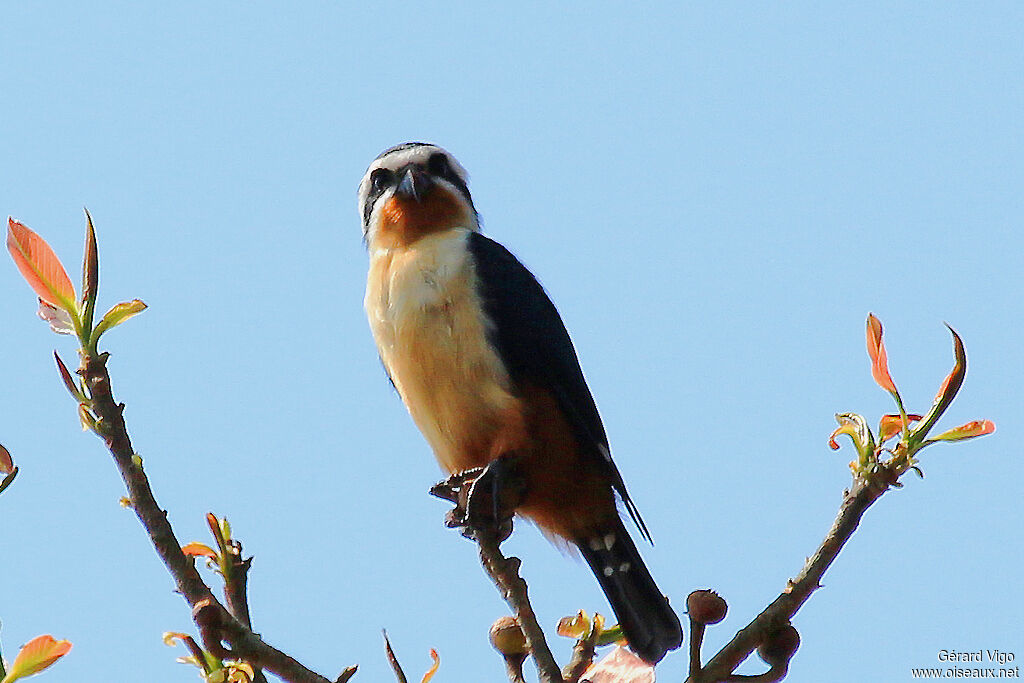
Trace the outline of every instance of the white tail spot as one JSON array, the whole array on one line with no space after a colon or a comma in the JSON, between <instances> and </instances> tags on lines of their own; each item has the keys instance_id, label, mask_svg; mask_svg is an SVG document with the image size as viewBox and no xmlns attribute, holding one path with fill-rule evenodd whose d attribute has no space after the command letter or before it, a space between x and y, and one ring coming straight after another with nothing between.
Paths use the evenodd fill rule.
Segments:
<instances>
[{"instance_id":1,"label":"white tail spot","mask_svg":"<svg viewBox=\"0 0 1024 683\"><path fill-rule=\"evenodd\" d=\"M610 577L614 574L615 570L612 566L608 566L604 567L603 572L604 576L609 577Z\"/></svg>"},{"instance_id":2,"label":"white tail spot","mask_svg":"<svg viewBox=\"0 0 1024 683\"><path fill-rule=\"evenodd\" d=\"M614 533L610 533L604 536L603 541L605 549L611 550L616 540L616 537Z\"/></svg>"},{"instance_id":3,"label":"white tail spot","mask_svg":"<svg viewBox=\"0 0 1024 683\"><path fill-rule=\"evenodd\" d=\"M595 551L600 551L605 549L601 537L593 537L589 539L588 544L591 550Z\"/></svg>"},{"instance_id":4,"label":"white tail spot","mask_svg":"<svg viewBox=\"0 0 1024 683\"><path fill-rule=\"evenodd\" d=\"M631 567L630 563L626 562L624 562L619 566L618 571L621 572L627 572Z\"/></svg>"}]
</instances>

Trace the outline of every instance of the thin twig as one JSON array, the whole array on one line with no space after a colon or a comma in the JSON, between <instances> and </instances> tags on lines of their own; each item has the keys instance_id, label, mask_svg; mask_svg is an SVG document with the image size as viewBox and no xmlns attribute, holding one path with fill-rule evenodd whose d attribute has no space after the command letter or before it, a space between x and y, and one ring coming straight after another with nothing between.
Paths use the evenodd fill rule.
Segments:
<instances>
[{"instance_id":1,"label":"thin twig","mask_svg":"<svg viewBox=\"0 0 1024 683\"><path fill-rule=\"evenodd\" d=\"M733 674L723 679L724 683L776 683L784 678L788 672L788 663L780 663L773 666L766 672L756 675L747 675Z\"/></svg>"},{"instance_id":2,"label":"thin twig","mask_svg":"<svg viewBox=\"0 0 1024 683\"><path fill-rule=\"evenodd\" d=\"M814 554L809 558L796 578L791 580L786 588L766 609L741 630L699 671L686 679L686 683L718 683L732 679L732 673L758 646L770 630L792 618L812 593L820 587L820 579L857 528L865 512L896 480L897 475L883 467L871 480L857 479L852 489L847 492L832 527Z\"/></svg>"},{"instance_id":3,"label":"thin twig","mask_svg":"<svg viewBox=\"0 0 1024 683\"><path fill-rule=\"evenodd\" d=\"M346 683L354 676L358 669L358 666L350 666L343 670L339 676L334 683Z\"/></svg>"},{"instance_id":4,"label":"thin twig","mask_svg":"<svg viewBox=\"0 0 1024 683\"><path fill-rule=\"evenodd\" d=\"M397 679L398 683L407 683L407 678L390 643L386 630L382 630L383 640L384 638L386 657Z\"/></svg>"},{"instance_id":5,"label":"thin twig","mask_svg":"<svg viewBox=\"0 0 1024 683\"><path fill-rule=\"evenodd\" d=\"M505 655L504 659L506 666L506 673L509 679L510 683L526 683L524 676L523 667L525 660L525 655Z\"/></svg>"},{"instance_id":6,"label":"thin twig","mask_svg":"<svg viewBox=\"0 0 1024 683\"><path fill-rule=\"evenodd\" d=\"M221 568L224 580L223 590L227 609L238 622L251 631L252 625L247 595L247 587L248 573L251 566L252 557L243 559L241 542L232 538L225 538L223 527L212 513L207 515L207 520L216 539L221 557ZM254 666L252 683L268 683L261 668Z\"/></svg>"},{"instance_id":7,"label":"thin twig","mask_svg":"<svg viewBox=\"0 0 1024 683\"><path fill-rule=\"evenodd\" d=\"M96 418L96 430L106 444L125 483L131 505L150 538L155 550L174 580L178 590L196 614L202 613L206 624L216 624L216 633L212 634L197 621L204 641L225 641L231 645L230 657L244 660L255 666L259 666L292 683L331 683L328 679L310 670L291 657L267 644L228 613L199 575L192 560L185 556L164 511L158 505L138 457L133 450L122 415L124 405L115 402L106 365L109 354L103 353L95 356L83 355L81 372L91 397L90 408Z\"/></svg>"},{"instance_id":8,"label":"thin twig","mask_svg":"<svg viewBox=\"0 0 1024 683\"><path fill-rule=\"evenodd\" d=\"M596 651L596 646L601 630L596 624L592 624L590 632L579 638L574 646L570 661L563 670L563 676L565 683L577 683L593 662Z\"/></svg>"},{"instance_id":9,"label":"thin twig","mask_svg":"<svg viewBox=\"0 0 1024 683\"><path fill-rule=\"evenodd\" d=\"M252 558L241 559L241 543L234 542L230 556L231 581L225 580L224 587L225 600L228 611L248 630L252 631L252 625L247 595L247 580ZM254 672L253 683L267 683L267 680L261 668L254 666Z\"/></svg>"},{"instance_id":10,"label":"thin twig","mask_svg":"<svg viewBox=\"0 0 1024 683\"><path fill-rule=\"evenodd\" d=\"M510 607L525 636L528 646L537 666L540 682L545 683L564 683L560 670L550 650L529 599L527 583L519 576L520 559L513 557L504 557L493 534L484 532L475 534L479 548L482 565Z\"/></svg>"},{"instance_id":11,"label":"thin twig","mask_svg":"<svg viewBox=\"0 0 1024 683\"><path fill-rule=\"evenodd\" d=\"M701 668L701 652L702 644L706 628L705 624L690 618L689 622L690 626L689 651L689 671L688 675L692 677L700 672Z\"/></svg>"},{"instance_id":12,"label":"thin twig","mask_svg":"<svg viewBox=\"0 0 1024 683\"><path fill-rule=\"evenodd\" d=\"M230 613L243 625L251 630L252 625L247 596L247 580L252 558L242 559L239 545L237 554L230 554L230 566L231 580L225 580L224 590L226 605Z\"/></svg>"},{"instance_id":13,"label":"thin twig","mask_svg":"<svg viewBox=\"0 0 1024 683\"><path fill-rule=\"evenodd\" d=\"M541 683L564 683L560 670L550 650L529 599L527 583L518 575L521 561L514 557L505 557L500 550L500 544L511 532L515 507L521 501L525 485L517 468L518 458L510 454L497 459L484 468L454 474L445 481L431 487L431 494L454 503L446 518L446 526L463 529L463 535L477 542L482 565L513 612L526 640L527 647L536 664Z\"/></svg>"}]
</instances>

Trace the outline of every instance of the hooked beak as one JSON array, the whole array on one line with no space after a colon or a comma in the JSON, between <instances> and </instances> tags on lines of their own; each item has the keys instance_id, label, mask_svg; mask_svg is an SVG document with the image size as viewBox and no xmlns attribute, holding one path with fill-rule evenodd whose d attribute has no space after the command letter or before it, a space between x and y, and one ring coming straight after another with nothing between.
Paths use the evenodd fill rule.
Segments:
<instances>
[{"instance_id":1,"label":"hooked beak","mask_svg":"<svg viewBox=\"0 0 1024 683\"><path fill-rule=\"evenodd\" d=\"M415 167L408 167L395 191L396 196L421 202L433 184L429 176L425 173Z\"/></svg>"}]
</instances>

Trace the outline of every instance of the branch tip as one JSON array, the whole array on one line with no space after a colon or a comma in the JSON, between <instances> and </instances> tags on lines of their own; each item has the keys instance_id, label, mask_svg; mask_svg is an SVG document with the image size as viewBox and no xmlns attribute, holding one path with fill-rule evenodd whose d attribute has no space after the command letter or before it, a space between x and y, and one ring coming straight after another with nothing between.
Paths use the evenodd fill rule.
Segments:
<instances>
[{"instance_id":1,"label":"branch tip","mask_svg":"<svg viewBox=\"0 0 1024 683\"><path fill-rule=\"evenodd\" d=\"M397 679L398 683L407 683L407 679L394 652L388 637L386 629L382 629L382 635L384 640L387 659Z\"/></svg>"},{"instance_id":2,"label":"branch tip","mask_svg":"<svg viewBox=\"0 0 1024 683\"><path fill-rule=\"evenodd\" d=\"M354 676L358 669L358 665L350 666L343 670L334 683L346 683Z\"/></svg>"}]
</instances>

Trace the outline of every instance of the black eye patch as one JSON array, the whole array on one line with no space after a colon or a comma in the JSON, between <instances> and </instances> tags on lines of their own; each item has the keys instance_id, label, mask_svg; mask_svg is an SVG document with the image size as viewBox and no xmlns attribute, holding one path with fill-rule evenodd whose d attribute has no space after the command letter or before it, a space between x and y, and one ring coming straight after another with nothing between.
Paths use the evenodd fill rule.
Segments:
<instances>
[{"instance_id":1,"label":"black eye patch","mask_svg":"<svg viewBox=\"0 0 1024 683\"><path fill-rule=\"evenodd\" d=\"M363 221L364 229L368 227L374 204L383 192L389 187L395 183L395 174L390 169L384 168L378 168L373 171L370 178L370 188L363 206Z\"/></svg>"},{"instance_id":2,"label":"black eye patch","mask_svg":"<svg viewBox=\"0 0 1024 683\"><path fill-rule=\"evenodd\" d=\"M384 168L377 168L371 175L371 193L378 195L391 184L394 182L394 174L391 170Z\"/></svg>"},{"instance_id":3,"label":"black eye patch","mask_svg":"<svg viewBox=\"0 0 1024 683\"><path fill-rule=\"evenodd\" d=\"M435 152L427 159L427 169L430 174L444 179L451 183L465 198L472 206L472 200L468 188L463 180L454 170L449 163L447 155L440 152Z\"/></svg>"},{"instance_id":4,"label":"black eye patch","mask_svg":"<svg viewBox=\"0 0 1024 683\"><path fill-rule=\"evenodd\" d=\"M428 160L427 167L428 171L433 175L449 179L455 175L449 165L446 155L442 153L438 152L431 155Z\"/></svg>"}]
</instances>

